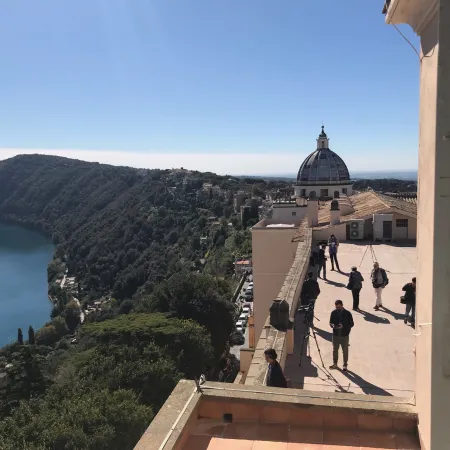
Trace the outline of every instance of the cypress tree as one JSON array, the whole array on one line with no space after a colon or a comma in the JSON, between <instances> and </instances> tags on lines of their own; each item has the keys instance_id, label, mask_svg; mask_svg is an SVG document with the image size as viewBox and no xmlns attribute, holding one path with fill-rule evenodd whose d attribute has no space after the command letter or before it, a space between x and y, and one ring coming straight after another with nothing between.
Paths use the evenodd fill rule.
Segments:
<instances>
[{"instance_id":1,"label":"cypress tree","mask_svg":"<svg viewBox=\"0 0 450 450\"><path fill-rule=\"evenodd\" d=\"M17 339L19 344L22 345L23 345L23 334L21 328L18 328L18 339Z\"/></svg>"},{"instance_id":2,"label":"cypress tree","mask_svg":"<svg viewBox=\"0 0 450 450\"><path fill-rule=\"evenodd\" d=\"M35 343L35 335L33 327L30 324L28 331L28 337L29 345L34 345Z\"/></svg>"}]
</instances>

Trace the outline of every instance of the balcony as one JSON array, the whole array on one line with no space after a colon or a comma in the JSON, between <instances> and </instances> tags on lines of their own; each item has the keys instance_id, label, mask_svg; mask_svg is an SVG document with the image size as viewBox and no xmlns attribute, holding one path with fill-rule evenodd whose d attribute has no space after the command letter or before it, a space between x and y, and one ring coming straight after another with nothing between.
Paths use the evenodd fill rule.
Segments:
<instances>
[{"instance_id":1,"label":"balcony","mask_svg":"<svg viewBox=\"0 0 450 450\"><path fill-rule=\"evenodd\" d=\"M178 385L137 445L134 450L307 450L354 450L362 448L381 449L406 449L415 450L420 448L416 434L417 418L412 406L400 402L394 397L386 399L350 394L316 393L293 389L241 386L209 382L201 386L202 392L198 392L193 382L183 380Z\"/></svg>"}]
</instances>

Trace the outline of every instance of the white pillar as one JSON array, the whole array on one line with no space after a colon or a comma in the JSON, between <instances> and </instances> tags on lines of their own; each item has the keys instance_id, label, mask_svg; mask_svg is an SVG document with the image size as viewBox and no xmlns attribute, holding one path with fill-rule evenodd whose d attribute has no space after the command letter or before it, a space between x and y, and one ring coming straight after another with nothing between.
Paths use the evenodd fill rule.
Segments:
<instances>
[{"instance_id":1,"label":"white pillar","mask_svg":"<svg viewBox=\"0 0 450 450\"><path fill-rule=\"evenodd\" d=\"M332 225L336 225L340 224L340 211L339 209L337 210L330 210L330 224Z\"/></svg>"},{"instance_id":2,"label":"white pillar","mask_svg":"<svg viewBox=\"0 0 450 450\"><path fill-rule=\"evenodd\" d=\"M309 227L313 227L318 225L318 210L319 206L318 201L317 199L309 199L307 205L307 215L308 225Z\"/></svg>"}]
</instances>

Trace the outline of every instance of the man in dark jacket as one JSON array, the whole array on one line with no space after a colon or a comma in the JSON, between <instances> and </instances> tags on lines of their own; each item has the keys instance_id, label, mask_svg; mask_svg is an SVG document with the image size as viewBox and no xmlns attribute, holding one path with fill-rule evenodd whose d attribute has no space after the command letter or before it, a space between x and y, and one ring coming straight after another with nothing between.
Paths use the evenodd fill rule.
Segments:
<instances>
[{"instance_id":1,"label":"man in dark jacket","mask_svg":"<svg viewBox=\"0 0 450 450\"><path fill-rule=\"evenodd\" d=\"M384 288L388 285L389 281L385 270L379 266L379 262L374 262L373 269L371 273L371 277L372 283L376 297L376 303L374 309L378 311L380 307L383 307L382 302L382 292Z\"/></svg>"},{"instance_id":2,"label":"man in dark jacket","mask_svg":"<svg viewBox=\"0 0 450 450\"><path fill-rule=\"evenodd\" d=\"M337 369L339 347L342 347L344 364L343 365L343 371L347 371L348 359L349 335L354 324L352 314L344 308L342 300L336 300L335 305L335 310L331 313L330 320L330 325L333 330L333 337L332 341L333 345L333 364L329 369Z\"/></svg>"},{"instance_id":3,"label":"man in dark jacket","mask_svg":"<svg viewBox=\"0 0 450 450\"><path fill-rule=\"evenodd\" d=\"M319 285L317 281L313 279L313 272L309 272L307 278L304 282L302 287L301 296L301 301L302 305L307 305L312 302L315 302L319 295L320 291Z\"/></svg>"},{"instance_id":4,"label":"man in dark jacket","mask_svg":"<svg viewBox=\"0 0 450 450\"><path fill-rule=\"evenodd\" d=\"M326 246L324 243L319 250L318 259L318 276L320 279L320 275L322 268L323 270L323 279L326 280L326 260L327 260L325 252Z\"/></svg>"},{"instance_id":5,"label":"man in dark jacket","mask_svg":"<svg viewBox=\"0 0 450 450\"><path fill-rule=\"evenodd\" d=\"M410 321L412 326L415 327L415 320L416 298L416 277L413 277L411 283L407 283L402 289L405 293L404 298L406 306L405 314L404 323L407 324L408 320ZM411 311L411 316L409 315Z\"/></svg>"},{"instance_id":6,"label":"man in dark jacket","mask_svg":"<svg viewBox=\"0 0 450 450\"><path fill-rule=\"evenodd\" d=\"M268 365L267 381L265 385L275 387L287 388L287 381L284 375L281 367L277 360L277 353L273 348L265 350L264 355Z\"/></svg>"}]
</instances>

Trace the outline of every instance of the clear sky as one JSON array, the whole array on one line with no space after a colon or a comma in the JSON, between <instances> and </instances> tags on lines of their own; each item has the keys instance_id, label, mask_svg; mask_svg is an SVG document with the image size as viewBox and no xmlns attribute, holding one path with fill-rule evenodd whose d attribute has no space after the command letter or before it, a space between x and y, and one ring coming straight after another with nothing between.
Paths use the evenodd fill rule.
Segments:
<instances>
[{"instance_id":1,"label":"clear sky","mask_svg":"<svg viewBox=\"0 0 450 450\"><path fill-rule=\"evenodd\" d=\"M32 151L134 166L167 168L179 166L222 173L295 173L305 156L314 150L322 121L331 140L330 147L344 158L350 170L408 170L417 168L419 69L418 57L392 26L385 26L381 0L82 0L71 1L50 0L38 1L16 0L0 2L0 159ZM406 28L401 28L417 48L419 40Z\"/></svg>"}]
</instances>

